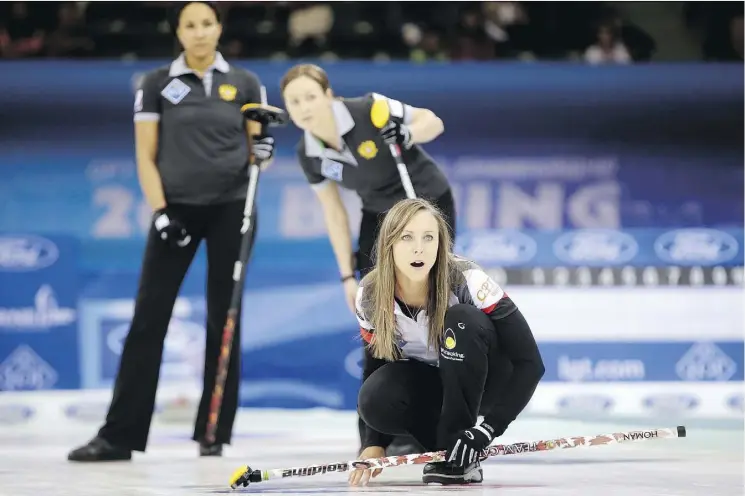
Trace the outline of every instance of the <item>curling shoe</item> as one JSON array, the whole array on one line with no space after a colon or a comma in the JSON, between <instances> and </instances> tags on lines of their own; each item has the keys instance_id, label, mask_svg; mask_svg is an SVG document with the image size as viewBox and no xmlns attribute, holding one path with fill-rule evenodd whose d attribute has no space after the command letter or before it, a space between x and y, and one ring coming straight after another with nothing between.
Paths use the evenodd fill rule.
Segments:
<instances>
[{"instance_id":1,"label":"curling shoe","mask_svg":"<svg viewBox=\"0 0 745 496\"><path fill-rule=\"evenodd\" d=\"M221 457L223 453L223 444L208 444L205 442L200 442L199 449L199 456L204 457Z\"/></svg>"},{"instance_id":2,"label":"curling shoe","mask_svg":"<svg viewBox=\"0 0 745 496\"><path fill-rule=\"evenodd\" d=\"M449 462L434 462L426 464L423 470L423 482L427 484L432 483L446 485L479 483L483 482L483 472L478 461L466 466L459 466Z\"/></svg>"},{"instance_id":3,"label":"curling shoe","mask_svg":"<svg viewBox=\"0 0 745 496\"><path fill-rule=\"evenodd\" d=\"M96 436L89 443L74 450L68 454L68 460L75 462L94 462L117 461L126 461L132 458L131 450L113 445L103 438Z\"/></svg>"}]
</instances>

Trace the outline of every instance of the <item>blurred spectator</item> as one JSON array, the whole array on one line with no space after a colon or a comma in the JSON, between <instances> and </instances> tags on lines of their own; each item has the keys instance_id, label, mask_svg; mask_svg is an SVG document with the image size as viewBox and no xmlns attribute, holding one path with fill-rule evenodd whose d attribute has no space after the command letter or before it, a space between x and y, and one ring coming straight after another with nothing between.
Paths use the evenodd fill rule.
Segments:
<instances>
[{"instance_id":1,"label":"blurred spectator","mask_svg":"<svg viewBox=\"0 0 745 496\"><path fill-rule=\"evenodd\" d=\"M486 32L484 25L484 21L480 10L469 8L462 13L460 19L460 23L456 32L456 37L451 50L451 58L454 60L487 60L495 58L495 44L489 37Z\"/></svg>"},{"instance_id":2,"label":"blurred spectator","mask_svg":"<svg viewBox=\"0 0 745 496\"><path fill-rule=\"evenodd\" d=\"M744 34L743 30L744 26L744 19L743 15L738 17L733 17L730 21L730 35L731 47L734 53L737 57L733 60L743 60L744 42Z\"/></svg>"},{"instance_id":3,"label":"blurred spectator","mask_svg":"<svg viewBox=\"0 0 745 496\"><path fill-rule=\"evenodd\" d=\"M84 22L84 18L81 11L75 3L63 3L58 10L58 26L48 35L46 46L46 53L51 57L76 57L88 55L93 51L95 45L87 33Z\"/></svg>"},{"instance_id":4,"label":"blurred spectator","mask_svg":"<svg viewBox=\"0 0 745 496\"><path fill-rule=\"evenodd\" d=\"M707 60L726 62L743 61L743 15L738 16L734 16L720 23L717 29L713 29L708 32L704 47L704 53Z\"/></svg>"},{"instance_id":5,"label":"blurred spectator","mask_svg":"<svg viewBox=\"0 0 745 496\"><path fill-rule=\"evenodd\" d=\"M703 41L702 45L703 59L714 61L743 61L743 20L744 12L742 2L710 2L686 2L684 9L684 19L688 28L695 31Z\"/></svg>"},{"instance_id":6,"label":"blurred spectator","mask_svg":"<svg viewBox=\"0 0 745 496\"><path fill-rule=\"evenodd\" d=\"M221 53L227 57L225 58L230 58L234 59L244 56L244 50L243 43L239 40L233 39L228 42L222 48Z\"/></svg>"},{"instance_id":7,"label":"blurred spectator","mask_svg":"<svg viewBox=\"0 0 745 496\"><path fill-rule=\"evenodd\" d=\"M418 40L414 43L415 47L411 50L410 57L410 61L421 63L431 61L447 61L448 57L447 53L443 46L443 42L439 34L434 30L428 29L423 32L419 31Z\"/></svg>"},{"instance_id":8,"label":"blurred spectator","mask_svg":"<svg viewBox=\"0 0 745 496\"><path fill-rule=\"evenodd\" d=\"M495 53L500 57L512 56L516 52L515 39L515 35L519 33L520 28L528 24L529 20L526 12L522 5L518 2L500 1L482 2L481 7L483 18L483 30L494 45Z\"/></svg>"},{"instance_id":9,"label":"blurred spectator","mask_svg":"<svg viewBox=\"0 0 745 496\"><path fill-rule=\"evenodd\" d=\"M738 11L729 6L712 6L707 13L704 36L703 52L705 60L720 61L743 61L743 6L740 2Z\"/></svg>"},{"instance_id":10,"label":"blurred spectator","mask_svg":"<svg viewBox=\"0 0 745 496\"><path fill-rule=\"evenodd\" d=\"M609 9L606 15L607 23L613 28L626 48L632 60L638 62L649 61L656 50L656 44L653 38L645 31L633 23L624 19L613 9Z\"/></svg>"},{"instance_id":11,"label":"blurred spectator","mask_svg":"<svg viewBox=\"0 0 745 496\"><path fill-rule=\"evenodd\" d=\"M0 50L3 56L8 58L25 57L34 57L42 54L45 34L43 29L40 29L37 23L31 18L28 6L26 2L15 2L11 5L9 18L5 24L0 26Z\"/></svg>"},{"instance_id":12,"label":"blurred spectator","mask_svg":"<svg viewBox=\"0 0 745 496\"><path fill-rule=\"evenodd\" d=\"M309 5L300 5L291 12L288 20L289 52L291 57L304 57L325 50L327 46L327 38L334 24L334 13L331 7L325 4L313 4Z\"/></svg>"},{"instance_id":13,"label":"blurred spectator","mask_svg":"<svg viewBox=\"0 0 745 496\"><path fill-rule=\"evenodd\" d=\"M631 62L631 57L626 47L620 38L616 30L612 25L604 24L599 26L597 33L597 42L586 49L585 56L585 61L591 64L627 64Z\"/></svg>"},{"instance_id":14,"label":"blurred spectator","mask_svg":"<svg viewBox=\"0 0 745 496\"><path fill-rule=\"evenodd\" d=\"M621 17L612 2L474 1L446 2L316 2L220 1L226 14L221 49L230 58L247 58L402 59L418 61L518 59L529 60L572 60L584 56L589 63L625 63L651 60L656 48L655 40L640 27ZM163 58L170 56L171 35L166 21L168 11L176 2L139 2L0 2L0 58L47 57ZM678 19L696 33L690 34L702 40L703 59L715 61L743 61L742 30L743 4L739 2L710 2L685 2L684 18ZM606 26L599 33L597 24Z\"/></svg>"}]
</instances>

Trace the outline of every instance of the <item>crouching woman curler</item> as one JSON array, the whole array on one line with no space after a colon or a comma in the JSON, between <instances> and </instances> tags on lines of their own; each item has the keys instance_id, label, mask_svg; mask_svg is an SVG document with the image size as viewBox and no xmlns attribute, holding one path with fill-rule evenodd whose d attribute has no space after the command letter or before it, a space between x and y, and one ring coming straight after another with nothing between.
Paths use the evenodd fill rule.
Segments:
<instances>
[{"instance_id":1,"label":"crouching woman curler","mask_svg":"<svg viewBox=\"0 0 745 496\"><path fill-rule=\"evenodd\" d=\"M394 436L412 435L427 451L447 450L446 462L426 464L422 478L425 483L458 484L481 482L484 477L477 454L504 432L529 402L544 372L544 365L530 327L511 299L479 266L452 253L450 233L443 216L433 205L422 199L407 199L397 203L385 216L376 245L377 256L374 268L362 281L356 300L356 311L362 337L375 358L376 370L368 370L358 398L358 410L367 427L360 459L385 456L385 449ZM353 485L365 484L380 472L360 469L350 473L349 482Z\"/></svg>"}]
</instances>

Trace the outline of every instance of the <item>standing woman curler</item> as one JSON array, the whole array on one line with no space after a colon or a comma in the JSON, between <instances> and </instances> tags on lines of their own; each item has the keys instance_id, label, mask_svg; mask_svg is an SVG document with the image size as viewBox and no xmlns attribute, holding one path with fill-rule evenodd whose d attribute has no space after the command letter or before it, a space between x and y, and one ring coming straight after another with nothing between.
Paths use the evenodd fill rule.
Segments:
<instances>
[{"instance_id":1,"label":"standing woman curler","mask_svg":"<svg viewBox=\"0 0 745 496\"><path fill-rule=\"evenodd\" d=\"M184 52L168 65L146 73L136 94L134 109L135 134L138 176L145 197L154 214L147 239L133 318L123 349L112 400L104 425L89 443L69 453L69 461L130 460L132 451L145 451L154 408L165 337L178 292L200 244L204 239L207 250L207 316L203 390L192 438L199 443L201 456L221 456L223 444L230 443L237 408L240 377L240 317L237 321L215 441L209 444L205 439L209 405L215 382L220 343L233 287L233 265L239 254L243 213L248 184L249 140L254 159L263 165L270 163L274 150L274 140L259 126L244 119L240 109L246 103L261 103L261 83L254 73L229 64L217 50L222 28L218 9L213 2L187 2L176 9L176 33Z\"/></svg>"}]
</instances>

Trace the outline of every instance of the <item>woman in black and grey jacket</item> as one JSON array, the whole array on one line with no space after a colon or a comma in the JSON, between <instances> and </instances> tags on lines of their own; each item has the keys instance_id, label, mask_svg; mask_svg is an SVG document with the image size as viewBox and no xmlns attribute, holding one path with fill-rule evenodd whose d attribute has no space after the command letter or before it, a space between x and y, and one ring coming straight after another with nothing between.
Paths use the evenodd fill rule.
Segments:
<instances>
[{"instance_id":1,"label":"woman in black and grey jacket","mask_svg":"<svg viewBox=\"0 0 745 496\"><path fill-rule=\"evenodd\" d=\"M68 460L76 461L129 460L133 451L145 451L154 407L165 336L179 289L202 240L207 245L207 331L203 393L192 438L200 443L200 453L205 456L222 454L222 444L230 442L237 407L240 378L240 317L236 326L215 443L204 442L210 400L214 386L222 332L231 297L233 264L238 259L244 206L247 192L249 155L248 140L254 140L251 149L257 162L267 164L273 156L273 140L257 125L244 119L240 108L247 103L261 103L261 84L256 74L229 64L216 49L222 30L218 9L210 2L190 2L180 6L177 12L177 34L184 52L169 65L154 70L145 75L136 94L134 112L137 165L141 189L154 214L147 240L133 319L125 341L111 405L105 422L94 439L69 454Z\"/></svg>"}]
</instances>

